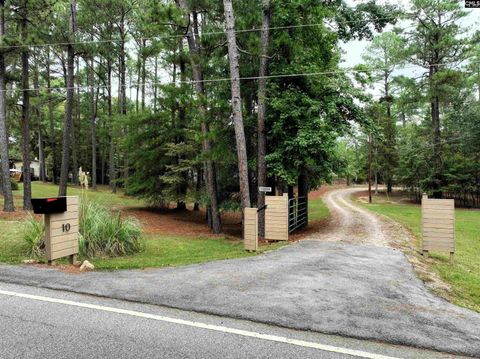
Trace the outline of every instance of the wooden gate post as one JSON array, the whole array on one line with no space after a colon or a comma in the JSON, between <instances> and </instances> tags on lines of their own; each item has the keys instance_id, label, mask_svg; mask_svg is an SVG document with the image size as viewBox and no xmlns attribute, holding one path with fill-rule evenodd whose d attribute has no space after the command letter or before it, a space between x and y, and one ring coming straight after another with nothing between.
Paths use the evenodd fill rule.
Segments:
<instances>
[{"instance_id":1,"label":"wooden gate post","mask_svg":"<svg viewBox=\"0 0 480 359\"><path fill-rule=\"evenodd\" d=\"M265 201L267 207L265 211L265 238L270 240L287 241L289 236L288 220L289 216L288 209L288 194L283 194L283 196L266 196Z\"/></svg>"},{"instance_id":2,"label":"wooden gate post","mask_svg":"<svg viewBox=\"0 0 480 359\"><path fill-rule=\"evenodd\" d=\"M258 219L257 208L245 208L244 213L244 249L250 251L256 251L258 248Z\"/></svg>"},{"instance_id":3,"label":"wooden gate post","mask_svg":"<svg viewBox=\"0 0 480 359\"><path fill-rule=\"evenodd\" d=\"M454 199L429 199L425 193L422 197L422 252L425 257L428 257L430 250L446 251L450 253L450 260L452 263L455 249L455 220Z\"/></svg>"}]
</instances>

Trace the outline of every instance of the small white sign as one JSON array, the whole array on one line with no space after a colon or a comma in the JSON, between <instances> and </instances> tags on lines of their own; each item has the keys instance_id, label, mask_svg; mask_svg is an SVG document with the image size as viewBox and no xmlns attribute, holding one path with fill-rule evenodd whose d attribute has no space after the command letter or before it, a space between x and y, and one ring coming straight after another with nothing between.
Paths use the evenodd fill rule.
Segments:
<instances>
[{"instance_id":1,"label":"small white sign","mask_svg":"<svg viewBox=\"0 0 480 359\"><path fill-rule=\"evenodd\" d=\"M272 190L272 188L270 187L259 187L259 192L271 192Z\"/></svg>"}]
</instances>

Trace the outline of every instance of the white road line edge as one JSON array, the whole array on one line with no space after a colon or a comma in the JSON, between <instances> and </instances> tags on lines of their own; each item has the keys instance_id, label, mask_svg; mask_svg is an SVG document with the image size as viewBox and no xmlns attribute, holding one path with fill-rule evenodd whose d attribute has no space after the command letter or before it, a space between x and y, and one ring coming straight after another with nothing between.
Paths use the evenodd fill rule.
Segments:
<instances>
[{"instance_id":1,"label":"white road line edge","mask_svg":"<svg viewBox=\"0 0 480 359\"><path fill-rule=\"evenodd\" d=\"M98 305L54 298L15 292L0 290L0 295L16 297L40 301L96 310L126 315L187 326L243 336L258 339L288 344L325 351L365 358L374 359L398 359L398 358L387 356L356 350L300 340L279 336L260 333L244 330L209 324L151 314L123 309Z\"/></svg>"}]
</instances>

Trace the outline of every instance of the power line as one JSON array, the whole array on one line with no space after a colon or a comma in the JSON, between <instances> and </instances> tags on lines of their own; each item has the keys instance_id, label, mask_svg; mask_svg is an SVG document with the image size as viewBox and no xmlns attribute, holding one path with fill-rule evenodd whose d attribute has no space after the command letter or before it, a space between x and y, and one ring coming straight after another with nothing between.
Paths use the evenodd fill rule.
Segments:
<instances>
[{"instance_id":1,"label":"power line","mask_svg":"<svg viewBox=\"0 0 480 359\"><path fill-rule=\"evenodd\" d=\"M303 73L283 74L260 76L250 76L237 78L242 81L265 79L290 78L297 77L310 77L324 75L333 75L344 74L349 72L358 73L362 73L380 71L385 69L381 67L356 69L350 66L350 68L346 68L329 71ZM224 82L231 81L232 77L221 78L205 79L198 81L193 80L161 82L141 82L125 84L123 87L128 88L132 88L144 86L152 87L173 84L194 84L198 82L207 83ZM53 91L74 89L72 90L85 90L109 88L114 86L102 85L81 85L83 86L63 87L42 87L22 89L23 88L15 88L5 89L4 92L42 91L49 90ZM443 66L450 65L458 62L453 62L432 64L429 66ZM417 68L421 68L421 66L415 65L411 65L400 68L402 69ZM480 63L480 59L479 61L470 61L469 64L474 63Z\"/></svg>"},{"instance_id":2,"label":"power line","mask_svg":"<svg viewBox=\"0 0 480 359\"><path fill-rule=\"evenodd\" d=\"M59 42L53 43L31 44L5 45L0 45L0 49L13 48L34 47L40 47L76 45L115 43L126 42L125 40L119 39L106 39L104 40L90 40L74 42ZM329 25L327 21L321 23L317 23L293 25L277 26L265 28L257 27L250 29L246 29L234 30L234 33L239 34L257 32L267 29L271 31L280 30L286 30L291 29L316 27ZM164 35L149 37L141 37L136 39L140 41L168 39L171 38L181 38L186 37L186 34L175 34L173 35ZM404 14L398 17L391 16L385 17L375 17L374 20L379 20L386 21L393 20L397 21L417 19L415 15L410 15ZM364 23L368 23L372 21L372 19L359 19L355 20L350 20L340 21L341 24ZM222 35L227 34L225 30L221 31L216 31L201 33L198 36L209 36Z\"/></svg>"},{"instance_id":3,"label":"power line","mask_svg":"<svg viewBox=\"0 0 480 359\"><path fill-rule=\"evenodd\" d=\"M0 45L0 49L17 48L22 48L26 47L37 48L53 46L82 45L93 44L116 43L126 42L125 40L119 39L107 39L103 40L92 40L73 42L59 42L53 43L31 44L5 45ZM324 26L327 24L323 22L321 23L301 24L297 25L275 26L274 27L245 29L235 30L234 33L239 34L263 31L263 30L267 29L271 31L280 30L284 30L300 28L306 28ZM169 39L170 38L181 38L186 37L186 34L177 34L173 35L162 35L158 36L137 38L138 41ZM391 17L378 17L374 20L386 20L384 21L393 20L413 19L414 17L404 15L399 18ZM215 31L198 34L201 36L209 36L222 35L227 34L225 30L221 31ZM367 23L372 21L372 19L361 19L356 20L351 20L341 21L342 24L349 23Z\"/></svg>"}]
</instances>

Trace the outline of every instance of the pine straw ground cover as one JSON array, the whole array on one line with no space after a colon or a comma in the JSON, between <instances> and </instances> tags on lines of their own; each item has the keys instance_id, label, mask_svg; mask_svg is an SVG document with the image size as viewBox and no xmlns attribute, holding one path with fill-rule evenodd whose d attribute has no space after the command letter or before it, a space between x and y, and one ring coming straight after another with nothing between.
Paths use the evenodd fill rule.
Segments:
<instances>
[{"instance_id":1,"label":"pine straw ground cover","mask_svg":"<svg viewBox=\"0 0 480 359\"><path fill-rule=\"evenodd\" d=\"M223 217L225 234L215 236L211 234L209 229L205 222L205 215L203 211L195 212L190 209L186 211L166 210L157 210L145 207L144 203L134 198L125 196L121 193L113 194L106 187L100 187L97 192L89 191L83 191L79 188L71 187L68 194L83 196L93 203L97 203L107 207L115 213L133 217L141 223L142 231L141 239L142 249L139 253L117 257L97 256L88 259L98 268L106 270L173 266L204 262L213 260L226 259L255 255L243 250L243 242L239 240L241 233L240 217L238 213L225 213ZM17 210L16 214L7 214L0 211L0 262L9 263L19 263L28 258L29 247L24 238L25 228L28 224L29 216L20 210L22 189L15 192ZM321 223L322 219L330 215L319 196L310 201L310 209L311 228L291 237L295 240L301 239ZM53 185L33 182L33 197L42 197L55 196L57 192L57 187ZM286 244L280 243L267 243L262 240L258 253L278 248ZM41 220L41 216L36 216L37 220ZM0 196L0 206L3 201Z\"/></svg>"}]
</instances>

